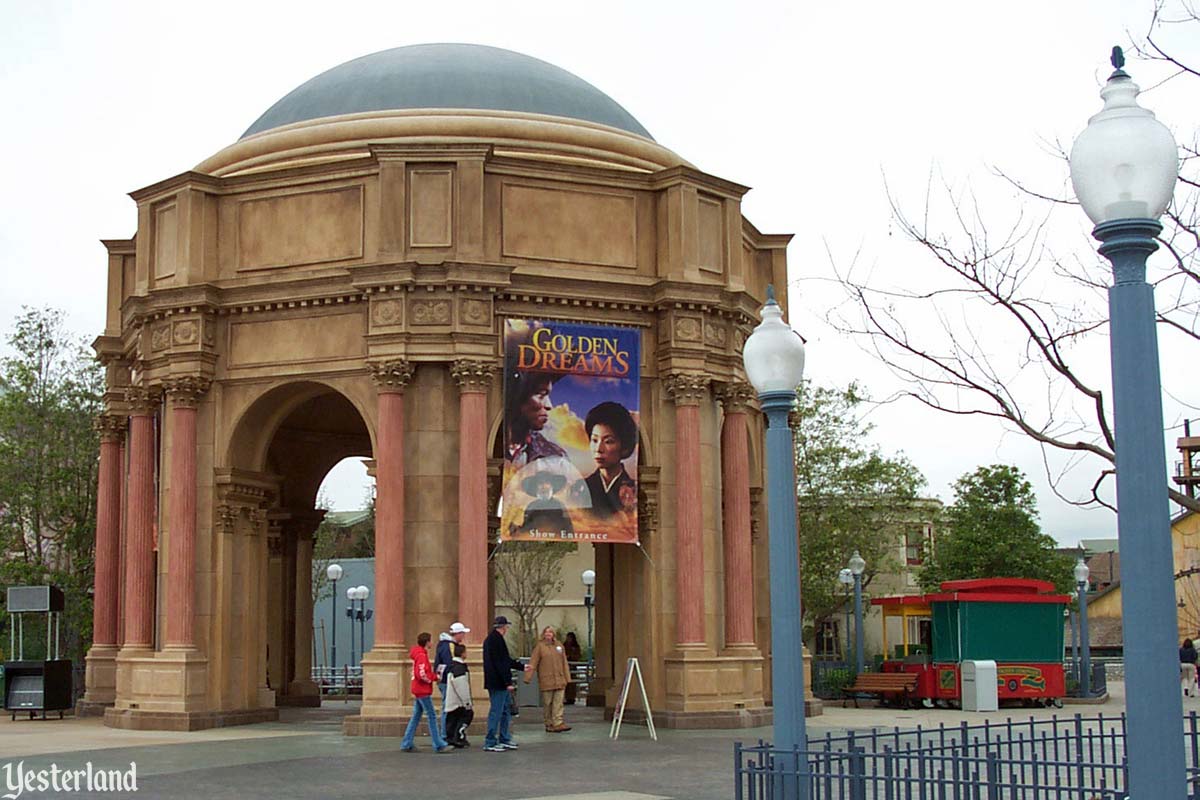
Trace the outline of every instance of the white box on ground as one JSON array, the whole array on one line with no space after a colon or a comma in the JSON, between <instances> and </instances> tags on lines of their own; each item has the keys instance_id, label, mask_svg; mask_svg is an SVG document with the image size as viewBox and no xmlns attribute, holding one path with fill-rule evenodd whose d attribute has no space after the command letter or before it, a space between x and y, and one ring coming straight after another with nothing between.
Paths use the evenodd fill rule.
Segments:
<instances>
[{"instance_id":1,"label":"white box on ground","mask_svg":"<svg viewBox=\"0 0 1200 800\"><path fill-rule=\"evenodd\" d=\"M964 660L961 664L962 709L966 711L998 711L998 676L997 663L993 660Z\"/></svg>"}]
</instances>

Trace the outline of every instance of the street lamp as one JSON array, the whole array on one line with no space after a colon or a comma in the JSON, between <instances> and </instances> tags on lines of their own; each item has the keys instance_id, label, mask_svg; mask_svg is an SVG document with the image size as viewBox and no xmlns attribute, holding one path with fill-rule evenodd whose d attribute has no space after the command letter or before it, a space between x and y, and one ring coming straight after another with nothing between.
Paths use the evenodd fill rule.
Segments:
<instances>
[{"instance_id":1,"label":"street lamp","mask_svg":"<svg viewBox=\"0 0 1200 800\"><path fill-rule=\"evenodd\" d=\"M357 598L360 604L356 616L359 622L359 633L360 661L365 651L365 621L370 620L373 615L373 610L366 609L365 604L370 595L370 588L364 585L360 585L357 589Z\"/></svg>"},{"instance_id":2,"label":"street lamp","mask_svg":"<svg viewBox=\"0 0 1200 800\"><path fill-rule=\"evenodd\" d=\"M585 588L584 604L586 609L588 629L588 679L591 680L594 661L593 656L593 610L594 602L593 589L597 575L593 569L586 569L581 574L581 580Z\"/></svg>"},{"instance_id":3,"label":"street lamp","mask_svg":"<svg viewBox=\"0 0 1200 800\"><path fill-rule=\"evenodd\" d=\"M349 623L351 639L351 654L348 666L353 668L356 663L355 652L354 607L354 602L357 598L358 594L358 587L349 587L346 591L346 597L350 604L346 611L346 615L350 621Z\"/></svg>"},{"instance_id":4,"label":"street lamp","mask_svg":"<svg viewBox=\"0 0 1200 800\"><path fill-rule=\"evenodd\" d=\"M333 590L331 602L332 610L331 633L331 677L336 673L337 665L336 640L337 600L337 583L343 574L343 568L339 565L335 563L328 566L326 570L327 578L332 582Z\"/></svg>"},{"instance_id":5,"label":"street lamp","mask_svg":"<svg viewBox=\"0 0 1200 800\"><path fill-rule=\"evenodd\" d=\"M1136 797L1184 797L1185 791L1182 703L1177 683L1175 604L1160 377L1153 289L1145 280L1146 258L1158 248L1155 238L1163 229L1158 219L1170 203L1178 173L1178 149L1169 131L1135 100L1140 90L1123 70L1124 58L1120 48L1113 48L1112 63L1115 69L1100 93L1105 104L1075 141L1069 158L1072 183L1082 208L1095 225L1092 235L1102 243L1098 251L1112 263L1114 282L1109 293L1118 530L1122 560L1122 608L1126 673L1128 781L1127 792Z\"/></svg>"},{"instance_id":6,"label":"street lamp","mask_svg":"<svg viewBox=\"0 0 1200 800\"><path fill-rule=\"evenodd\" d=\"M744 346L743 357L747 377L758 393L761 407L767 419L766 444L767 464L769 564L774 729L774 747L783 750L805 749L807 745L804 712L804 686L800 589L796 519L796 492L793 439L788 423L788 416L796 401L796 389L803 377L805 350L801 337L782 320L782 310L776 301L773 288L769 286L759 325L754 330ZM800 796L800 788L790 784L784 789L790 797ZM799 756L802 769L807 766L807 757Z\"/></svg>"},{"instance_id":7,"label":"street lamp","mask_svg":"<svg viewBox=\"0 0 1200 800\"><path fill-rule=\"evenodd\" d=\"M846 616L845 634L846 640L846 661L849 662L850 653L852 648L851 641L851 607L849 601L849 596L854 580L853 574L849 568L842 568L838 574L838 580L842 585L846 587L847 597L845 616Z\"/></svg>"},{"instance_id":8,"label":"street lamp","mask_svg":"<svg viewBox=\"0 0 1200 800\"><path fill-rule=\"evenodd\" d=\"M867 564L856 549L848 563L848 568L853 575L854 591L855 636L856 652L856 672L861 675L864 671L864 643L862 597L862 575Z\"/></svg>"},{"instance_id":9,"label":"street lamp","mask_svg":"<svg viewBox=\"0 0 1200 800\"><path fill-rule=\"evenodd\" d=\"M1082 672L1080 680L1080 690L1083 697L1091 697L1090 682L1091 678L1090 655L1087 609L1088 579L1090 571L1082 556L1074 567L1074 576L1077 586L1079 602L1080 626L1080 644L1082 659Z\"/></svg>"}]
</instances>

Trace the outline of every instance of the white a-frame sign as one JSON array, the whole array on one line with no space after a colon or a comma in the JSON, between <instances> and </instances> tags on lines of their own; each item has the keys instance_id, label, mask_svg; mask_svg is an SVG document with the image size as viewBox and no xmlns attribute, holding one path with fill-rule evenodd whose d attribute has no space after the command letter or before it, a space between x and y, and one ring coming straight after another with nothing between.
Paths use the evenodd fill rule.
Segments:
<instances>
[{"instance_id":1,"label":"white a-frame sign","mask_svg":"<svg viewBox=\"0 0 1200 800\"><path fill-rule=\"evenodd\" d=\"M615 709L610 734L610 740L618 738L623 717L629 693L634 676L636 676L642 698L644 711L649 732L652 740L657 741L657 736L652 715L637 657L630 657L627 661L627 665L618 702Z\"/></svg>"}]
</instances>

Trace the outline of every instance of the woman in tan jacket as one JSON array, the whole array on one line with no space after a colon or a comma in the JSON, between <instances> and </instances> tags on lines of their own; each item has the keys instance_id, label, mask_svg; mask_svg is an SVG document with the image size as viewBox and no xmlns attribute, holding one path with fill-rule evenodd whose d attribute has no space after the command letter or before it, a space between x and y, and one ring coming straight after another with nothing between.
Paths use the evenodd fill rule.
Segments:
<instances>
[{"instance_id":1,"label":"woman in tan jacket","mask_svg":"<svg viewBox=\"0 0 1200 800\"><path fill-rule=\"evenodd\" d=\"M548 732L564 732L572 729L563 722L563 709L564 691L570 680L570 675L568 663L563 644L557 641L553 627L547 626L542 632L542 636L535 647L529 662L525 669L524 681L529 684L535 671L537 672L543 708L545 729Z\"/></svg>"}]
</instances>

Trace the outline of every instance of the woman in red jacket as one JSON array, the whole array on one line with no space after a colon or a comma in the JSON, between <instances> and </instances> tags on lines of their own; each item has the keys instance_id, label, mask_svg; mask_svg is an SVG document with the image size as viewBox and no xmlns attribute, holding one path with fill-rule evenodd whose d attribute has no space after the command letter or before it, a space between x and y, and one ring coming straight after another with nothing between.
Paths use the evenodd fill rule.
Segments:
<instances>
[{"instance_id":1,"label":"woman in red jacket","mask_svg":"<svg viewBox=\"0 0 1200 800\"><path fill-rule=\"evenodd\" d=\"M435 752L442 753L454 750L444 740L439 730L431 698L435 677L429 659L427 650L432 635L423 631L418 637L416 646L411 649L409 654L413 664L413 675L410 688L414 698L414 708L401 744L401 750L405 752L416 752L414 737L422 715L427 716L432 743Z\"/></svg>"}]
</instances>

